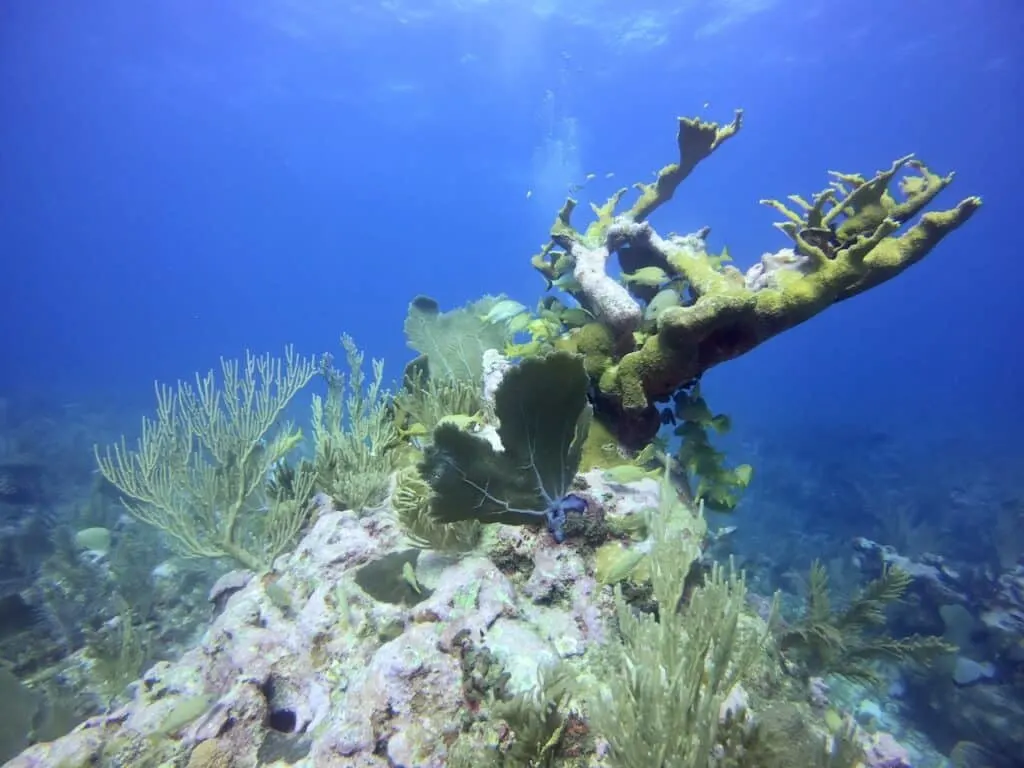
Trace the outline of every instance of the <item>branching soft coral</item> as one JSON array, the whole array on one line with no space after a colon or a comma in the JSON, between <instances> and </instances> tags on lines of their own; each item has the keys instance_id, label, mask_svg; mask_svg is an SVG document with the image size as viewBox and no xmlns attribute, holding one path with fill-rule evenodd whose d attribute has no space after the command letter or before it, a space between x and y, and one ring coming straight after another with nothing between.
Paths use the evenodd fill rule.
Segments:
<instances>
[{"instance_id":1,"label":"branching soft coral","mask_svg":"<svg viewBox=\"0 0 1024 768\"><path fill-rule=\"evenodd\" d=\"M364 510L382 502L387 495L391 474L397 468L398 454L394 448L401 442L393 417L390 394L384 389L383 362L372 361L373 378L368 382L363 368L364 356L350 336L343 335L341 342L346 354L348 376L332 367L330 356L324 359L321 369L327 383L327 397L313 396L313 434L316 452L313 463L319 488L328 494L339 507Z\"/></svg>"},{"instance_id":2,"label":"branching soft coral","mask_svg":"<svg viewBox=\"0 0 1024 768\"><path fill-rule=\"evenodd\" d=\"M277 427L290 402L316 373L314 362L296 355L289 346L282 359L247 354L244 361L223 360L220 380L211 370L205 377L197 376L195 386L180 382L176 388L157 387L157 417L143 421L142 435L133 450L124 441L96 452L100 473L121 492L126 508L134 517L162 531L178 552L189 557L230 558L247 568L259 571L289 546L307 519L313 478L304 471L296 493L267 499L266 485L301 440L301 433L289 424Z\"/></svg>"},{"instance_id":3,"label":"branching soft coral","mask_svg":"<svg viewBox=\"0 0 1024 768\"><path fill-rule=\"evenodd\" d=\"M935 657L956 650L939 637L919 635L897 639L884 632L886 607L903 596L912 579L908 573L896 568L886 568L879 577L871 582L840 612L832 609L827 572L821 562L814 562L810 573L806 612L802 619L780 635L780 646L791 659L798 662L806 673L814 675L833 674L868 683L876 683L880 680L874 663L881 661L926 663Z\"/></svg>"}]
</instances>

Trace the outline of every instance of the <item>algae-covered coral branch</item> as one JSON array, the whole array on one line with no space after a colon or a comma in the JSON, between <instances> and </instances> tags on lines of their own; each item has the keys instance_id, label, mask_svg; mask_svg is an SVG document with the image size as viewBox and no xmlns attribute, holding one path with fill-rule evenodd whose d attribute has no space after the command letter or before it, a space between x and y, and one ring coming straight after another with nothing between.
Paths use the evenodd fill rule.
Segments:
<instances>
[{"instance_id":1,"label":"algae-covered coral branch","mask_svg":"<svg viewBox=\"0 0 1024 768\"><path fill-rule=\"evenodd\" d=\"M569 198L560 212L551 233L552 243L563 249L567 259L562 260L549 244L534 258L533 263L549 280L555 280L570 270L578 285L577 298L619 337L627 335L639 326L643 310L626 288L608 276L606 266L608 259L626 244L620 229L624 225L645 220L652 212L670 199L678 187L697 165L726 140L739 132L743 112L737 111L734 121L725 126L690 118L680 118L677 139L680 160L662 168L654 182L634 185L640 196L627 211L616 215L616 209L628 190L621 188L602 206L591 206L596 218L582 234L572 226L570 219L577 202Z\"/></svg>"},{"instance_id":2,"label":"algae-covered coral branch","mask_svg":"<svg viewBox=\"0 0 1024 768\"><path fill-rule=\"evenodd\" d=\"M587 368L604 400L617 405L626 419L656 428L658 422L649 418L651 403L665 398L716 365L742 355L768 339L807 320L832 305L882 283L924 258L939 241L969 219L982 203L979 197L967 197L950 209L926 213L910 223L954 178L937 175L910 154L871 177L833 172L829 188L807 200L794 194L788 204L775 200L762 200L786 219L776 226L793 240L793 247L766 256L744 273L727 264L728 257L707 252L707 228L696 235L663 237L644 219L668 200L696 165L741 129L741 112L735 119L725 126L694 120L680 120L678 162L665 167L651 184L637 185L640 197L626 212L616 214L627 190L619 190L602 206L592 206L595 218L582 233L570 223L577 202L568 200L551 229L551 241L532 262L551 283L567 289L595 318L607 340L594 349L593 340L602 334L586 326L576 333L579 350L587 356ZM607 263L614 254L623 268L645 280L618 282L608 274ZM673 292L671 305L648 311L656 295Z\"/></svg>"}]
</instances>

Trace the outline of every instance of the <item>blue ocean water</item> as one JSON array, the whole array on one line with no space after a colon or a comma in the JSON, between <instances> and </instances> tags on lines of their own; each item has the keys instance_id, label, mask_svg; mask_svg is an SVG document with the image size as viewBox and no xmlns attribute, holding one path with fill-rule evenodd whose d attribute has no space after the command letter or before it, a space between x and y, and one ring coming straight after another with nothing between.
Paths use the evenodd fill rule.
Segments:
<instances>
[{"instance_id":1,"label":"blue ocean water","mask_svg":"<svg viewBox=\"0 0 1024 768\"><path fill-rule=\"evenodd\" d=\"M951 476L984 471L991 506L1009 503L1020 493L1024 379L1020 179L1024 177L1023 6L1013 0L945 1L710 0L678 3L595 0L406 0L340 3L315 0L10 1L0 6L0 391L7 420L30 410L72 420L82 411L102 411L127 432L153 407L153 381L174 382L249 351L279 353L288 343L305 353L335 352L344 331L396 379L411 356L401 328L410 299L424 293L451 309L486 293L504 293L532 307L545 285L530 265L568 191L595 203L674 160L677 116L726 122L742 107L744 129L690 177L652 223L667 233L711 227L710 245L728 248L741 269L788 243L759 199L811 194L825 186L829 170L870 174L912 151L937 172L957 175L932 208L947 208L971 194L984 197L983 209L906 274L839 305L708 374L702 388L713 408L733 417L729 459L754 464L756 479L734 522L769 538L792 520L811 521L827 537L880 536L875 523L861 525L859 494L902 493L919 524L957 495L961 517L934 525L971 527L971 507L983 494ZM809 544L785 569L805 571L815 548Z\"/></svg>"},{"instance_id":2,"label":"blue ocean water","mask_svg":"<svg viewBox=\"0 0 1024 768\"><path fill-rule=\"evenodd\" d=\"M1013 186L1022 169L1018 135L1021 77L1013 48L1023 20L1015 2L950 3L939 14L929 2L866 3L839 12L830 3L735 1L665 7L650 2L623 13L610 3L365 4L191 2L4 4L2 28L2 239L5 258L2 386L10 392L148 402L152 380L175 380L248 348L271 352L290 342L306 352L333 348L342 330L397 369L407 357L400 326L407 302L419 292L450 306L491 291L532 300L544 286L528 265L569 186L596 172L600 182L584 190L597 201L618 185L643 181L673 157L674 118L686 114L727 121L737 106L746 110L745 133L691 178L656 223L684 232L706 225L742 266L786 243L757 199L819 190L829 169L871 173L910 151L958 179L939 203L972 194L984 195L986 209L924 262L894 282L831 311L715 374L722 398L739 417L868 421L917 429L926 425L975 422L1012 436L1020 423L1021 362L1013 350L1021 316Z\"/></svg>"}]
</instances>

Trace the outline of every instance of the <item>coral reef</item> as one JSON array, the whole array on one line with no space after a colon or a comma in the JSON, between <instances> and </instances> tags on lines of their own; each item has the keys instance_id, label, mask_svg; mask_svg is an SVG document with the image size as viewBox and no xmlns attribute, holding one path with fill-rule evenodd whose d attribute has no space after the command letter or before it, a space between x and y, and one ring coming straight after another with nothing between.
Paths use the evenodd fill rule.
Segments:
<instances>
[{"instance_id":1,"label":"coral reef","mask_svg":"<svg viewBox=\"0 0 1024 768\"><path fill-rule=\"evenodd\" d=\"M128 511L181 555L242 566L220 577L210 593L213 623L181 658L159 661L126 687L150 656L144 597L109 608L88 651L93 669L107 678L109 708L59 739L32 745L10 766L142 765L343 767L534 766L691 768L908 765L908 754L884 730L868 734L807 677L831 672L875 681L875 660L902 660L919 647L946 648L938 641L891 641L881 634L884 606L901 595L916 571L888 567L845 612L832 612L820 570L806 622L776 634L777 600L750 594L741 571L712 562L706 512L731 512L753 477L751 465L729 466L711 438L729 431L729 417L711 412L698 383L703 373L914 265L980 207L974 196L943 212L922 212L950 182L908 155L873 177L834 173L830 188L812 197L764 202L785 218L777 227L794 242L742 273L708 248L708 231L663 237L647 222L696 167L742 129L740 112L729 125L680 119L677 161L663 168L624 211L625 188L594 209L596 220L581 232L570 223L576 201L566 201L534 266L575 305L548 296L533 310L506 296L488 296L446 313L428 296L412 300L403 329L415 352L398 393L386 390L380 361L366 377L363 354L344 336L348 373L292 355L223 362L223 373L157 392L157 417L146 421L135 451L124 441L97 455L102 475L122 494ZM302 432L278 419L319 370L327 381L327 397L313 397L313 457L289 464ZM70 540L103 565L122 537L104 525L82 525ZM961 687L992 676L981 658L958 661L950 677ZM12 481L5 493L14 499L28 483ZM1019 637L1018 615L1001 616ZM166 584L179 574L163 564ZM792 674L799 645L803 668Z\"/></svg>"},{"instance_id":2,"label":"coral reef","mask_svg":"<svg viewBox=\"0 0 1024 768\"><path fill-rule=\"evenodd\" d=\"M791 765L743 762L738 755L756 752L759 737L751 725L755 709L745 685L762 698L771 661L766 654L767 625L743 606L741 583L717 576L675 608L679 617L664 625L684 591L679 579L700 552L699 542L658 536L654 550L656 596L661 614L634 616L621 588L615 598L595 583L591 555L519 526L498 526L486 548L461 558L425 551L416 559L409 600L388 598L378 585L404 578L401 572L362 578L368 564L384 563L409 575L392 557L403 552L404 538L390 511L381 507L369 514L335 510L321 494L315 524L292 553L279 559L275 572L259 577L236 571L225 575L209 594L218 614L198 644L175 662L160 662L141 675L125 705L90 719L57 741L33 745L8 764L12 768L157 765L330 766L557 765L630 766L640 731L606 741L595 723L610 722L625 704L617 695L606 701L603 686L627 685L630 665L641 664L650 685L663 686L648 664L674 652L699 715L707 755L695 741L686 763L670 760L663 765ZM687 511L653 479L609 485L595 470L580 477L579 490L606 513L620 518L652 514L658 504L663 523ZM803 719L822 765L853 765L826 759L825 727L808 711ZM683 650L700 647L719 669L711 681ZM622 646L615 636L616 621L634 622L633 640ZM677 654L667 631L675 626L690 635ZM512 549L531 568L501 569ZM661 636L662 649L639 641L651 633ZM677 695L672 685L660 693L667 705ZM649 719L647 733L656 737L656 721ZM730 650L735 643L746 649L738 657ZM680 736L679 723L665 724Z\"/></svg>"},{"instance_id":3,"label":"coral reef","mask_svg":"<svg viewBox=\"0 0 1024 768\"><path fill-rule=\"evenodd\" d=\"M687 117L679 120L677 161L662 168L654 182L637 185L640 197L625 210L618 210L628 190L622 188L601 206L592 206L595 219L581 232L571 221L577 201L568 199L551 230L551 241L532 261L550 284L562 287L595 317L602 330L578 331L580 351L588 357L587 367L602 396L619 410L615 422L622 440L643 444L659 427L651 404L664 399L714 366L744 354L770 338L805 321L829 307L889 280L925 257L946 236L969 219L981 205L980 197L967 197L948 210L925 213L915 223L909 224L952 180L954 175L938 176L910 155L871 177L833 172L830 186L807 201L798 195L790 196L791 207L776 200L762 200L786 219L776 226L794 241L792 247L766 256L745 273L726 263L728 254L713 255L707 251L708 228L694 235L662 237L646 219L670 199L696 166L741 131L743 113L739 112L726 126ZM625 282L616 281L609 273L608 261L617 255Z\"/></svg>"}]
</instances>

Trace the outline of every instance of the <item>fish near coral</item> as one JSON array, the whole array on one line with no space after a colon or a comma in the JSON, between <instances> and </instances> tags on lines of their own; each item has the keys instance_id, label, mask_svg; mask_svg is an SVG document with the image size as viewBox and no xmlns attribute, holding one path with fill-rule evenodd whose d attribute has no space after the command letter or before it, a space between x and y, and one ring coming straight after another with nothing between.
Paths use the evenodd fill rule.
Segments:
<instances>
[{"instance_id":1,"label":"fish near coral","mask_svg":"<svg viewBox=\"0 0 1024 768\"><path fill-rule=\"evenodd\" d=\"M659 287L670 280L669 274L662 268L655 266L649 266L639 269L632 273L624 273L620 276L624 284L631 285L635 285L645 287Z\"/></svg>"},{"instance_id":2,"label":"fish near coral","mask_svg":"<svg viewBox=\"0 0 1024 768\"><path fill-rule=\"evenodd\" d=\"M519 302L509 299L505 299L498 302L480 319L487 323L494 324L506 323L515 317L527 311L527 308Z\"/></svg>"},{"instance_id":3,"label":"fish near coral","mask_svg":"<svg viewBox=\"0 0 1024 768\"><path fill-rule=\"evenodd\" d=\"M673 307L680 306L681 302L681 297L678 291L672 288L667 288L658 292L648 303L644 312L644 320L652 322L657 321L658 317L667 309Z\"/></svg>"}]
</instances>

